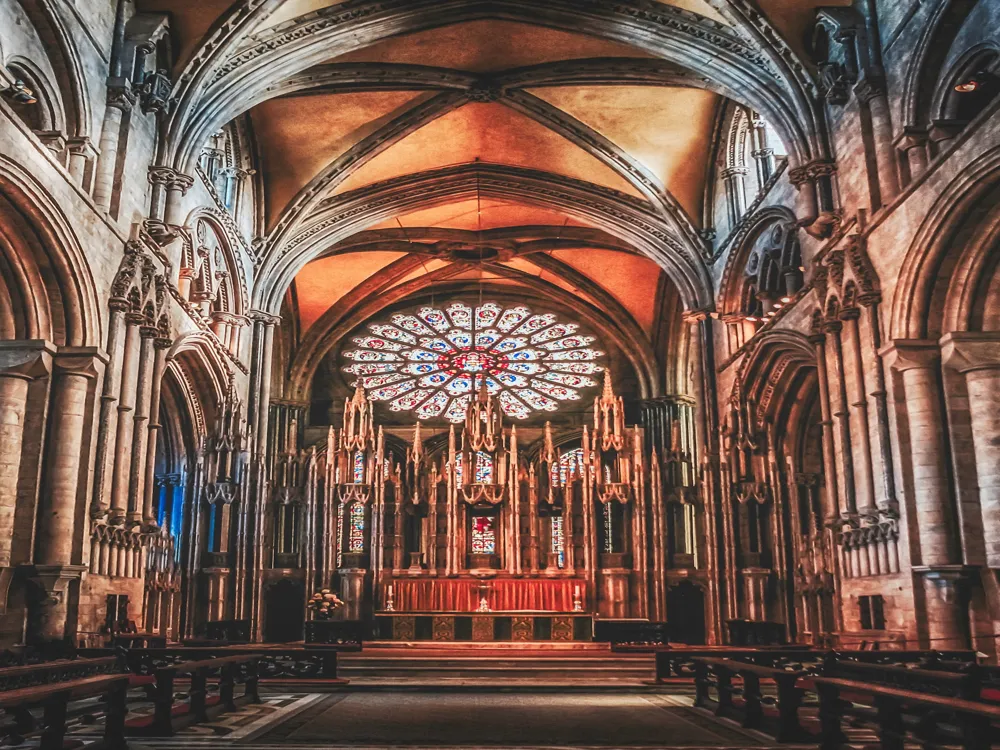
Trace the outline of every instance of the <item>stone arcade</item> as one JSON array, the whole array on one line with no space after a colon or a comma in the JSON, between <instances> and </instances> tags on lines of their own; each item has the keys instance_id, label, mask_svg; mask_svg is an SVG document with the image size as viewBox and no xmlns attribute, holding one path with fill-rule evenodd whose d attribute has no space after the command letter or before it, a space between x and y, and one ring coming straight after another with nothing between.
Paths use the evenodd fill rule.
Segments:
<instances>
[{"instance_id":1,"label":"stone arcade","mask_svg":"<svg viewBox=\"0 0 1000 750\"><path fill-rule=\"evenodd\" d=\"M95 647L123 627L182 641L226 622L251 641L301 642L314 614L305 602L327 588L347 603L337 615L383 640L588 640L607 621L664 623L675 642L723 645L755 635L824 647L972 648L996 660L1000 610L1000 4L991 0L667 0L450 0L0 0L0 639L4 647L60 641Z\"/></svg>"}]
</instances>

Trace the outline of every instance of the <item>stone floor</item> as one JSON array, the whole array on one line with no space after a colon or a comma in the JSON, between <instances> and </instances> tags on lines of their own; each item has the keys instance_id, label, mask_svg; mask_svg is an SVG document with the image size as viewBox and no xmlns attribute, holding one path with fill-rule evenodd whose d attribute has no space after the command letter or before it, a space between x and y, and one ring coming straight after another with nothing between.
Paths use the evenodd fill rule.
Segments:
<instances>
[{"instance_id":1,"label":"stone floor","mask_svg":"<svg viewBox=\"0 0 1000 750\"><path fill-rule=\"evenodd\" d=\"M220 718L216 723L190 728L172 739L132 741L133 749L172 750L207 747L223 750L286 750L326 748L429 750L436 747L454 750L478 748L532 750L556 748L685 748L760 748L774 745L770 739L691 707L691 695L682 691L569 694L534 692L527 690L465 691L445 689L354 691L322 694L269 693L263 703Z\"/></svg>"}]
</instances>

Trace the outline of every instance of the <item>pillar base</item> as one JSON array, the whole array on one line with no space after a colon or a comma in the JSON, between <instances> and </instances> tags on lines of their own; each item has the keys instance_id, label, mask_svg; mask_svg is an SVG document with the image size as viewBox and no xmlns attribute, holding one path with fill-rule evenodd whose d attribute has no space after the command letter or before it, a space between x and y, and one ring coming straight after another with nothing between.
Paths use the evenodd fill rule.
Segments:
<instances>
[{"instance_id":1,"label":"pillar base","mask_svg":"<svg viewBox=\"0 0 1000 750\"><path fill-rule=\"evenodd\" d=\"M79 565L34 565L29 579L40 589L41 597L37 602L33 627L29 629L36 641L64 641L71 634L67 633L68 593L71 582L80 580L87 566Z\"/></svg>"}]
</instances>

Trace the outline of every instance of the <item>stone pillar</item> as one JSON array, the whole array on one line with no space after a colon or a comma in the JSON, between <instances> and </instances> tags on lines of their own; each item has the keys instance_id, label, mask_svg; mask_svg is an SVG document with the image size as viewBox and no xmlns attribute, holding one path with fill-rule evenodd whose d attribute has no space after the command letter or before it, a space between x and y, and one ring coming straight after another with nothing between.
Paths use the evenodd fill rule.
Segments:
<instances>
[{"instance_id":1,"label":"stone pillar","mask_svg":"<svg viewBox=\"0 0 1000 750\"><path fill-rule=\"evenodd\" d=\"M130 113L135 102L135 96L131 91L129 83L125 82L122 86L109 87L107 107L106 106L100 141L100 151L95 178L93 197L97 207L107 212L111 207L119 155L119 147L122 133L123 119L126 113Z\"/></svg>"},{"instance_id":2,"label":"stone pillar","mask_svg":"<svg viewBox=\"0 0 1000 750\"><path fill-rule=\"evenodd\" d=\"M965 375L967 386L983 528L985 552L988 566L995 569L1000 568L1000 333L949 333L941 341L945 365Z\"/></svg>"},{"instance_id":3,"label":"stone pillar","mask_svg":"<svg viewBox=\"0 0 1000 750\"><path fill-rule=\"evenodd\" d=\"M837 388L830 391L832 412L837 424L836 436L839 438L837 447L840 453L843 471L844 495L840 510L843 518L856 514L854 473L850 424L850 416L848 412L843 354L840 335L843 325L839 320L830 320L825 323L824 327L833 350L833 368L837 375Z\"/></svg>"},{"instance_id":4,"label":"stone pillar","mask_svg":"<svg viewBox=\"0 0 1000 750\"><path fill-rule=\"evenodd\" d=\"M140 327L145 319L140 313L130 312L126 315L126 327L124 347L121 364L121 382L117 408L117 420L111 486L111 506L109 523L119 525L125 522L128 510L130 455L134 422L132 413L134 408L139 366L140 348Z\"/></svg>"},{"instance_id":5,"label":"stone pillar","mask_svg":"<svg viewBox=\"0 0 1000 750\"><path fill-rule=\"evenodd\" d=\"M893 132L889 105L883 82L867 77L857 83L854 90L860 101L867 105L870 114L880 196L880 205L888 205L899 194L899 183L895 151L893 144Z\"/></svg>"},{"instance_id":6,"label":"stone pillar","mask_svg":"<svg viewBox=\"0 0 1000 750\"><path fill-rule=\"evenodd\" d=\"M929 162L928 145L928 135L926 131L910 128L906 128L896 141L896 147L905 153L909 169L910 181L916 180L926 172Z\"/></svg>"},{"instance_id":7,"label":"stone pillar","mask_svg":"<svg viewBox=\"0 0 1000 750\"><path fill-rule=\"evenodd\" d=\"M182 199L194 183L193 178L175 171L171 179L167 181L165 186L166 194L164 212L164 223L170 226L179 226L183 223L182 210Z\"/></svg>"},{"instance_id":8,"label":"stone pillar","mask_svg":"<svg viewBox=\"0 0 1000 750\"><path fill-rule=\"evenodd\" d=\"M67 632L68 596L71 581L78 580L86 566L73 564L77 504L80 497L80 481L83 468L88 395L98 371L94 357L57 357L54 362L49 434L55 437L47 445L45 467L45 488L38 513L34 581L42 589L43 597L37 610L32 632L41 640L63 639L72 633Z\"/></svg>"},{"instance_id":9,"label":"stone pillar","mask_svg":"<svg viewBox=\"0 0 1000 750\"><path fill-rule=\"evenodd\" d=\"M89 137L71 138L66 141L69 154L69 162L68 167L73 181L89 194L93 191L95 171L94 166L98 157L97 153Z\"/></svg>"},{"instance_id":10,"label":"stone pillar","mask_svg":"<svg viewBox=\"0 0 1000 750\"><path fill-rule=\"evenodd\" d=\"M924 566L950 565L957 560L957 537L944 438L945 422L942 408L939 372L940 364L940 350L936 342L900 340L893 342L886 352L892 367L901 373L909 428L915 506L919 531L920 559Z\"/></svg>"},{"instance_id":11,"label":"stone pillar","mask_svg":"<svg viewBox=\"0 0 1000 750\"><path fill-rule=\"evenodd\" d=\"M11 557L18 484L21 464L24 424L27 408L28 388L31 381L48 374L48 367L39 353L31 351L31 359L0 370L0 568L5 569L11 567ZM6 600L4 596L0 601L0 608Z\"/></svg>"},{"instance_id":12,"label":"stone pillar","mask_svg":"<svg viewBox=\"0 0 1000 750\"><path fill-rule=\"evenodd\" d=\"M822 508L824 525L829 527L836 523L839 517L838 508L837 476L829 386L826 358L825 335L817 334L810 337L810 341L814 346L816 354L822 424L822 441L824 461L824 479L825 489Z\"/></svg>"},{"instance_id":13,"label":"stone pillar","mask_svg":"<svg viewBox=\"0 0 1000 750\"><path fill-rule=\"evenodd\" d=\"M884 505L881 509L895 515L898 511L895 485L894 466L890 434L885 375L882 357L879 353L881 349L881 335L878 306L881 298L877 292L865 295L859 295L858 300L866 314L866 320L872 356L870 392L869 397L875 402L876 434L881 462L881 473L883 487Z\"/></svg>"},{"instance_id":14,"label":"stone pillar","mask_svg":"<svg viewBox=\"0 0 1000 750\"><path fill-rule=\"evenodd\" d=\"M758 115L754 115L752 122L752 128L753 150L752 155L756 162L758 182L762 189L774 172L774 150L769 147L766 129L764 122Z\"/></svg>"},{"instance_id":15,"label":"stone pillar","mask_svg":"<svg viewBox=\"0 0 1000 750\"><path fill-rule=\"evenodd\" d=\"M849 400L850 416L851 449L853 449L854 477L857 511L861 516L869 519L877 516L875 497L867 402L867 395L865 389L864 366L858 321L861 311L857 308L847 308L842 311L840 317L843 322L843 333L846 352L845 358L854 376Z\"/></svg>"},{"instance_id":16,"label":"stone pillar","mask_svg":"<svg viewBox=\"0 0 1000 750\"><path fill-rule=\"evenodd\" d=\"M937 342L920 340L895 340L883 351L891 366L901 373L909 432L909 444L912 466L914 506L919 553L911 556L914 561L913 573L919 576L925 596L926 617L930 645L935 648L966 647L967 633L957 587L961 579L958 532L952 498L944 435L945 427L939 371L941 352Z\"/></svg>"},{"instance_id":17,"label":"stone pillar","mask_svg":"<svg viewBox=\"0 0 1000 750\"><path fill-rule=\"evenodd\" d=\"M146 462L147 458L146 452L149 434L148 429L150 414L154 349L154 341L158 331L150 325L141 325L140 330L140 346L135 407L133 415L132 440L129 474L128 508L127 519L130 526L142 525L143 520L143 505L145 497Z\"/></svg>"},{"instance_id":18,"label":"stone pillar","mask_svg":"<svg viewBox=\"0 0 1000 750\"><path fill-rule=\"evenodd\" d=\"M172 342L168 339L159 337L154 340L154 362L152 376L149 415L148 435L145 458L145 471L142 518L145 526L151 528L157 525L156 509L154 502L156 488L154 479L158 436L161 427L160 420L160 405L163 379L166 367L167 352Z\"/></svg>"},{"instance_id":19,"label":"stone pillar","mask_svg":"<svg viewBox=\"0 0 1000 750\"><path fill-rule=\"evenodd\" d=\"M97 448L95 464L94 496L91 508L91 514L93 519L102 519L107 516L110 506L111 488L108 483L115 459L111 454L111 437L117 432L118 414L115 407L120 394L122 366L122 358L119 354L119 344L125 329L126 301L119 299L112 299L109 306L111 315L110 319L107 349L109 360L103 382L98 427Z\"/></svg>"},{"instance_id":20,"label":"stone pillar","mask_svg":"<svg viewBox=\"0 0 1000 750\"><path fill-rule=\"evenodd\" d=\"M745 188L743 178L749 171L744 167L730 167L722 170L721 175L724 182L731 226L735 227L745 211L747 204Z\"/></svg>"}]
</instances>

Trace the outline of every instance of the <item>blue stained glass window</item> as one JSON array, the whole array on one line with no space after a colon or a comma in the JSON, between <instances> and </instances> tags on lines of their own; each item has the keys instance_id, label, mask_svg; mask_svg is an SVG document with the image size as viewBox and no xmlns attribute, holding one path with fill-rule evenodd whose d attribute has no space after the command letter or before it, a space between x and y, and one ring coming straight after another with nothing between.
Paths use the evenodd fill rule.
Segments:
<instances>
[{"instance_id":1,"label":"blue stained glass window","mask_svg":"<svg viewBox=\"0 0 1000 750\"><path fill-rule=\"evenodd\" d=\"M560 484L565 485L569 480L571 476L576 480L582 477L584 462L584 457L582 448L577 448L560 455L558 463L552 466L552 480L555 481L557 477Z\"/></svg>"},{"instance_id":2,"label":"blue stained glass window","mask_svg":"<svg viewBox=\"0 0 1000 750\"><path fill-rule=\"evenodd\" d=\"M365 506L360 503L355 503L350 510L350 522L348 546L349 553L363 553L365 548Z\"/></svg>"},{"instance_id":3,"label":"blue stained glass window","mask_svg":"<svg viewBox=\"0 0 1000 750\"><path fill-rule=\"evenodd\" d=\"M359 484L364 483L365 473L365 457L363 451L358 451L354 454L353 469L353 482Z\"/></svg>"},{"instance_id":4,"label":"blue stained glass window","mask_svg":"<svg viewBox=\"0 0 1000 750\"><path fill-rule=\"evenodd\" d=\"M493 483L494 471L494 461L492 456L485 452L481 451L476 454L476 467L475 482L479 484L489 484Z\"/></svg>"}]
</instances>

